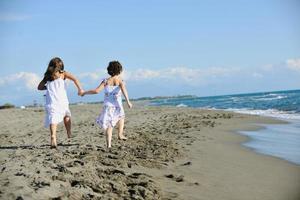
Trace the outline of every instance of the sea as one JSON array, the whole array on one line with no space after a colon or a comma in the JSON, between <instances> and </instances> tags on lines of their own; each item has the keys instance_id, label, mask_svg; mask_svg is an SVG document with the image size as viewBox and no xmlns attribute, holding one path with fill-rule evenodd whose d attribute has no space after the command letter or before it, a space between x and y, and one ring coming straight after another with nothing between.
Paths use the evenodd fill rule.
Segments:
<instances>
[{"instance_id":1,"label":"sea","mask_svg":"<svg viewBox=\"0 0 300 200\"><path fill-rule=\"evenodd\" d=\"M258 124L265 127L256 131L240 131L239 133L247 136L251 139L242 144L258 153L274 156L286 160L295 164L300 165L300 90L290 90L286 91L278 91L242 94L215 96L204 97L190 96L181 96L169 98L159 98L150 101L150 105L160 106L164 105L182 107L190 107L207 109L231 111L239 113L272 117L286 121L286 124Z\"/></svg>"}]
</instances>

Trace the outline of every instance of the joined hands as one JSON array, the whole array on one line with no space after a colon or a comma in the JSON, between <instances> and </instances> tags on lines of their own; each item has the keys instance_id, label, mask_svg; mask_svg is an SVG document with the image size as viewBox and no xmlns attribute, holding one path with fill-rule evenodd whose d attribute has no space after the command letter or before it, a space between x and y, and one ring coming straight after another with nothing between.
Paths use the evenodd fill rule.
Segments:
<instances>
[{"instance_id":1,"label":"joined hands","mask_svg":"<svg viewBox=\"0 0 300 200\"><path fill-rule=\"evenodd\" d=\"M85 91L83 89L79 89L81 90L78 90L78 96L84 96L85 95Z\"/></svg>"}]
</instances>

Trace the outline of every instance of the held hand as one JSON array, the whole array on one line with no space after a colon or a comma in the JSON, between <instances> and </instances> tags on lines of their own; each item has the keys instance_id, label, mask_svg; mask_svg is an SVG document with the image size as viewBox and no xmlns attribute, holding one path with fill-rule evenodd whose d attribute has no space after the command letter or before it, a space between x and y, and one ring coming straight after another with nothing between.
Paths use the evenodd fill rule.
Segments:
<instances>
[{"instance_id":1,"label":"held hand","mask_svg":"<svg viewBox=\"0 0 300 200\"><path fill-rule=\"evenodd\" d=\"M129 108L131 109L133 106L131 102L127 102Z\"/></svg>"},{"instance_id":2,"label":"held hand","mask_svg":"<svg viewBox=\"0 0 300 200\"><path fill-rule=\"evenodd\" d=\"M79 89L81 90L78 90L78 95L80 96L84 96L85 92L83 89Z\"/></svg>"}]
</instances>

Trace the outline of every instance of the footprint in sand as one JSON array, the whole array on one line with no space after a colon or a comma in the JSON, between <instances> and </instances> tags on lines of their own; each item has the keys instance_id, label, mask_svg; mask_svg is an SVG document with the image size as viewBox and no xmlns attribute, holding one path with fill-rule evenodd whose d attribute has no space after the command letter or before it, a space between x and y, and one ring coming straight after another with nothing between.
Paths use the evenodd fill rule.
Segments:
<instances>
[{"instance_id":1,"label":"footprint in sand","mask_svg":"<svg viewBox=\"0 0 300 200\"><path fill-rule=\"evenodd\" d=\"M192 164L192 163L193 162L190 161L186 162L180 165L183 166L188 166Z\"/></svg>"},{"instance_id":2,"label":"footprint in sand","mask_svg":"<svg viewBox=\"0 0 300 200\"><path fill-rule=\"evenodd\" d=\"M184 181L184 177L185 176L181 175L176 176L172 174L169 174L164 176L166 177L173 180L177 182L183 182Z\"/></svg>"},{"instance_id":3,"label":"footprint in sand","mask_svg":"<svg viewBox=\"0 0 300 200\"><path fill-rule=\"evenodd\" d=\"M50 186L50 182L49 182L42 180L38 180L34 179L31 183L31 186L36 190L37 190L44 187L49 186Z\"/></svg>"},{"instance_id":4,"label":"footprint in sand","mask_svg":"<svg viewBox=\"0 0 300 200\"><path fill-rule=\"evenodd\" d=\"M72 161L66 164L66 167L71 167L80 166L78 165L83 166L84 166L84 162L79 160L75 160L73 161Z\"/></svg>"}]
</instances>

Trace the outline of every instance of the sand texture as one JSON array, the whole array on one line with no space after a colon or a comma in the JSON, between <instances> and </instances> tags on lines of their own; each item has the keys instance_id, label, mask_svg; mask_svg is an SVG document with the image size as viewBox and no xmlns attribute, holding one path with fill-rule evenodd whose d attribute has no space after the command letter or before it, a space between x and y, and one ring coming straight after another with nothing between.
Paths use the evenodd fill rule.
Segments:
<instances>
[{"instance_id":1,"label":"sand texture","mask_svg":"<svg viewBox=\"0 0 300 200\"><path fill-rule=\"evenodd\" d=\"M95 123L95 119L101 108L101 104L71 106L73 137L68 140L62 123L58 129L58 150L49 149L49 130L43 127L44 113L43 108L17 109L10 109L0 110L0 199L173 199L190 199L267 200L300 200L300 167L278 158L257 154L239 144L248 138L232 132L236 130L245 130L259 128L254 124L261 123L279 123L274 120L266 118L219 111L212 111L187 108L165 107L152 107L136 104L133 110L126 110L125 135L129 138L125 142L117 139L116 129L114 131L111 151L106 149L104 132Z\"/></svg>"}]
</instances>

